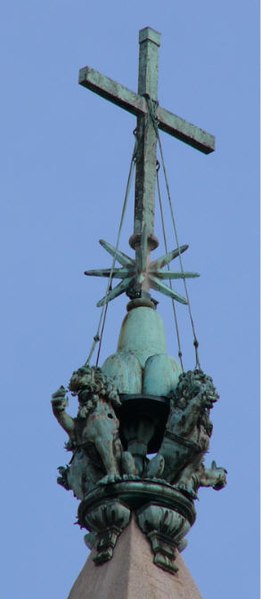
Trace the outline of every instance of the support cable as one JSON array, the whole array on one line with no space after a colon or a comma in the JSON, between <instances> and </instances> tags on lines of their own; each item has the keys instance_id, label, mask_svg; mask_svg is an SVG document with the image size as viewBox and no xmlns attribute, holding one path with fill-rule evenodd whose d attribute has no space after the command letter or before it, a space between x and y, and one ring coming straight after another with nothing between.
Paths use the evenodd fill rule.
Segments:
<instances>
[{"instance_id":1,"label":"support cable","mask_svg":"<svg viewBox=\"0 0 261 599\"><path fill-rule=\"evenodd\" d=\"M156 169L157 175L156 179L157 183L157 187L160 210L162 228L164 243L165 251L166 255L168 252L166 232L164 218L162 200L160 187L159 180L159 171L160 165L158 162ZM178 354L182 371L184 373L183 358L180 334L179 330L178 321L175 303L174 299L172 297L172 304L174 320L175 324L176 334L178 346ZM172 282L170 278L169 281L170 287L172 290ZM166 269L170 270L170 265L168 264Z\"/></svg>"},{"instance_id":2,"label":"support cable","mask_svg":"<svg viewBox=\"0 0 261 599\"><path fill-rule=\"evenodd\" d=\"M153 102L150 98L146 98L149 112L153 123L159 145L160 153L162 164L165 182L169 204L171 216L177 248L178 248L179 254L180 269L182 274L184 275L184 273L183 265L181 255L176 224L175 222L174 213L166 169L163 152L161 141L159 134L158 127L158 123L156 113L158 103L154 101ZM196 333L195 326L192 314L191 306L189 298L187 285L186 281L185 276L183 278L183 282L188 308L192 331L193 335L196 360L196 368L200 369L200 363L198 347L199 347L199 342L197 338Z\"/></svg>"},{"instance_id":3,"label":"support cable","mask_svg":"<svg viewBox=\"0 0 261 599\"><path fill-rule=\"evenodd\" d=\"M101 313L96 334L93 338L93 342L87 359L85 364L88 365L95 350L97 343L99 343L96 361L96 367L98 366L101 349L104 330L108 307L108 302L106 302L106 299L112 287L113 270L114 270L116 260L116 256L119 245L122 229L127 207L129 196L130 191L133 178L134 169L136 161L137 142L136 133L136 129L134 130L135 140L134 149L132 154L130 166L128 176L124 200L120 221L117 237L116 246L116 251L114 255L112 263L105 296L105 300Z\"/></svg>"}]
</instances>

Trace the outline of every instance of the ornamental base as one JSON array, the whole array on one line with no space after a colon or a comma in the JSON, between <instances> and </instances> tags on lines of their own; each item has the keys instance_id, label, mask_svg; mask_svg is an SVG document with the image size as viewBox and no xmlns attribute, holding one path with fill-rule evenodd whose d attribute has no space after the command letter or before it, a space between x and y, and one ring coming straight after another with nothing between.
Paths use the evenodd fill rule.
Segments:
<instances>
[{"instance_id":1,"label":"ornamental base","mask_svg":"<svg viewBox=\"0 0 261 599\"><path fill-rule=\"evenodd\" d=\"M100 565L112 558L115 547L119 537L123 531L128 525L133 514L141 530L150 544L154 557L154 564L172 574L177 572L178 568L175 562L177 549L181 550L184 545L184 537L195 520L195 512L193 502L180 491L162 481L127 479L99 485L83 499L79 507L78 514L78 521L81 527L85 528L92 533L86 537L92 537L92 544L96 550L96 554L92 557L96 565Z\"/></svg>"},{"instance_id":2,"label":"ornamental base","mask_svg":"<svg viewBox=\"0 0 261 599\"><path fill-rule=\"evenodd\" d=\"M190 524L186 518L176 511L156 504L151 503L139 510L137 514L137 520L140 528L144 532L151 544L152 550L154 554L154 563L163 569L172 573L176 573L178 569L175 563L176 554L175 550L180 546L181 541L190 528Z\"/></svg>"},{"instance_id":3,"label":"ornamental base","mask_svg":"<svg viewBox=\"0 0 261 599\"><path fill-rule=\"evenodd\" d=\"M171 541L171 539L167 538L163 535L154 531L153 531L147 535L147 537L151 543L152 550L154 554L154 564L166 571L175 574L178 570L178 568L174 561L176 559L175 548L176 548L175 543Z\"/></svg>"},{"instance_id":4,"label":"ornamental base","mask_svg":"<svg viewBox=\"0 0 261 599\"><path fill-rule=\"evenodd\" d=\"M119 536L129 523L131 515L130 509L119 501L114 499L112 500L107 499L103 503L95 505L87 511L84 510L81 514L81 519L80 524L91 531L91 533L96 533L94 540L96 547L97 553L94 558L95 563L99 565L111 559L113 555L113 551Z\"/></svg>"}]
</instances>

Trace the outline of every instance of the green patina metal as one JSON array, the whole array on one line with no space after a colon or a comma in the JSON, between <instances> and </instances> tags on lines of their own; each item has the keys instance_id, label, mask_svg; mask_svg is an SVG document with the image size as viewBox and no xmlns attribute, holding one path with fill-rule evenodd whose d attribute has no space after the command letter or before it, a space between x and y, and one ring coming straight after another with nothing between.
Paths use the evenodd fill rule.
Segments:
<instances>
[{"instance_id":1,"label":"green patina metal","mask_svg":"<svg viewBox=\"0 0 261 599\"><path fill-rule=\"evenodd\" d=\"M154 263L154 272L147 278L150 251L156 248L159 243L154 235L154 216L155 194L156 168L157 128L161 129L188 144L205 153L211 153L215 148L215 138L211 135L162 108L158 104L158 70L160 39L160 34L147 26L139 32L139 40L140 47L139 58L138 94L137 94L90 68L86 67L80 70L79 79L80 84L132 113L137 116L137 124L136 131L137 139L134 226L134 232L130 239L130 244L136 253L136 258L129 267L130 273L129 277L123 272L124 281L118 284L98 305L102 305L128 290L139 289L141 296L146 296L149 286L185 305L187 300L177 294L162 282L163 273L157 274L158 267ZM86 271L87 275L108 276L103 270L97 271ZM171 278L184 278L198 275L191 273L175 274ZM114 248L114 254L122 265L120 252L116 253ZM135 281L133 277L133 268L134 264L136 272ZM103 242L105 249L109 251L108 244ZM114 276L120 276L120 271L114 272Z\"/></svg>"},{"instance_id":2,"label":"green patina metal","mask_svg":"<svg viewBox=\"0 0 261 599\"><path fill-rule=\"evenodd\" d=\"M134 227L134 237L132 240L132 247L136 248L136 244L140 242L145 226L146 230L147 238L153 240L154 236L154 214L156 171L156 158L157 132L149 112L144 116L137 116L137 136L136 173L135 200ZM139 59L138 94L156 103L158 98L158 62L159 60L158 51L160 44L160 35L154 31L147 28L141 31L139 35L139 42L140 46ZM140 244L140 250L142 251L142 244ZM147 260L144 256L144 264Z\"/></svg>"},{"instance_id":3,"label":"green patina metal","mask_svg":"<svg viewBox=\"0 0 261 599\"><path fill-rule=\"evenodd\" d=\"M116 386L121 393L147 393L162 396L167 396L176 383L180 372L180 368L175 361L167 356L167 350L165 333L163 321L160 315L157 311L145 306L141 306L137 309L132 309L125 317L121 327L118 343L117 352L108 358L103 366L103 370L114 380ZM121 386L121 378L131 382L133 384L132 376L133 360L130 366L130 357L135 358L141 370L140 376L136 383L136 389L132 391L126 386ZM163 365L163 359L166 363L165 372L165 377L161 376ZM113 362L116 357L117 361L117 366L113 368ZM158 368L157 361L161 362ZM153 365L150 364L153 358Z\"/></svg>"},{"instance_id":4,"label":"green patina metal","mask_svg":"<svg viewBox=\"0 0 261 599\"><path fill-rule=\"evenodd\" d=\"M109 277L122 279L124 280L106 294L97 304L98 307L102 306L115 298L125 292L130 298L134 298L140 295L147 297L150 288L154 289L171 298L183 304L187 304L187 300L179 294L162 282L162 279L174 280L199 277L199 273L187 272L179 273L161 270L170 262L179 256L188 249L188 245L184 245L151 262L146 255L142 256L138 255L138 257L134 260L104 240L100 240L101 245L122 265L122 268L87 270L84 274L90 276ZM148 251L144 247L144 253Z\"/></svg>"},{"instance_id":5,"label":"green patina metal","mask_svg":"<svg viewBox=\"0 0 261 599\"><path fill-rule=\"evenodd\" d=\"M54 415L69 437L65 448L72 453L69 465L59 468L58 483L72 492L79 501L78 524L90 532L86 537L86 544L96 549L94 560L98 566L112 558L118 537L134 516L150 544L155 564L173 574L178 570L175 562L176 550L181 551L186 545L185 537L196 518L194 503L200 487L211 487L217 491L226 485L226 470L212 462L210 468L205 467L204 458L208 451L212 428L210 413L218 397L212 379L198 368L184 373L174 358L168 355L163 321L156 310L157 302L150 297L149 290L154 289L181 303L187 303L186 299L164 283L165 279L183 279L196 277L198 273L165 271L164 267L184 252L189 246L183 245L151 262L150 253L158 244L154 231L154 204L156 169L157 127L207 154L215 149L214 137L160 107L157 101L159 33L147 27L140 31L139 77L137 94L87 67L79 71L81 84L137 116L137 132L134 231L129 243L136 253L135 260L105 241L99 242L120 266L112 269L89 270L84 274L120 279L119 283L97 303L102 306L125 291L130 299L120 331L117 350L105 360L102 368L92 367L87 363L73 373L67 389L62 385L52 396L52 407ZM74 417L67 413L68 392L79 401L77 413Z\"/></svg>"},{"instance_id":6,"label":"green patina metal","mask_svg":"<svg viewBox=\"0 0 261 599\"><path fill-rule=\"evenodd\" d=\"M148 105L145 98L89 67L83 67L79 73L79 83L83 86L94 92L124 109L136 116L146 116L148 113ZM166 132L176 138L206 154L212 153L215 149L215 136L192 124L180 117L157 105L156 113L159 129Z\"/></svg>"},{"instance_id":7,"label":"green patina metal","mask_svg":"<svg viewBox=\"0 0 261 599\"><path fill-rule=\"evenodd\" d=\"M136 93L89 67L83 67L79 73L79 83L83 86L94 92L124 109L136 116L146 116L148 113L148 106L146 101L141 92ZM158 105L156 112L159 128L164 131L188 144L202 152L208 154L215 150L215 136L192 124L182 118L159 106ZM148 40L158 47L160 46L160 34L149 28L145 28L140 33L140 42L146 41L145 34L149 35ZM157 81L154 80L155 89L157 90ZM147 57L145 51L143 57ZM142 64L146 67L146 62Z\"/></svg>"},{"instance_id":8,"label":"green patina metal","mask_svg":"<svg viewBox=\"0 0 261 599\"><path fill-rule=\"evenodd\" d=\"M113 382L102 369L84 366L73 373L69 385L69 390L78 397L79 406L77 416L73 419L66 411L67 401L65 388L61 387L52 396L53 413L70 438L66 448L74 453L68 467L60 467L58 481L66 490L72 490L75 496L81 500L78 512L78 523L92 533L92 541L96 548L95 563L99 565L112 558L115 545L120 534L130 521L131 515L135 516L141 529L147 536L152 548L156 565L172 573L176 573L175 550L181 551L186 545L185 537L195 520L194 500L200 487L211 487L217 491L226 485L226 470L212 462L211 468L205 468L203 461L209 446L212 429L209 413L218 397L211 378L206 376L202 371L191 371L180 375L176 384L172 380L172 390L169 394L170 407L169 414L161 442L157 444L157 454L150 461L147 456L149 443L155 430L155 415L150 401L142 407L141 400L145 397L141 393L136 396L140 405L132 404L126 418L121 410L124 399ZM161 369L158 374L163 378L165 369ZM164 351L164 338L161 342Z\"/></svg>"}]
</instances>

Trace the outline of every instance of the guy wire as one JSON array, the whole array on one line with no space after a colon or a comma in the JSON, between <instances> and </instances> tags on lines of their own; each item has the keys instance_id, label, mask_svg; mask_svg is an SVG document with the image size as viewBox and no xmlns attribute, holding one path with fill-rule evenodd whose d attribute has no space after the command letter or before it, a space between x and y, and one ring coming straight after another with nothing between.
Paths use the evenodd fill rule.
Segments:
<instances>
[{"instance_id":1,"label":"guy wire","mask_svg":"<svg viewBox=\"0 0 261 599\"><path fill-rule=\"evenodd\" d=\"M104 330L108 307L108 302L105 301L111 289L112 280L113 276L113 272L116 260L116 254L118 249L125 215L130 192L136 158L137 142L136 138L133 151L128 175L126 188L123 206L120 221L117 237L116 246L116 252L113 258L112 264L109 277L105 296L105 300L102 309L100 317L96 334L93 338L93 342L87 359L85 364L89 364L91 358L94 352L97 342L99 344L96 361L96 367L98 366ZM136 129L133 134L136 136Z\"/></svg>"}]
</instances>

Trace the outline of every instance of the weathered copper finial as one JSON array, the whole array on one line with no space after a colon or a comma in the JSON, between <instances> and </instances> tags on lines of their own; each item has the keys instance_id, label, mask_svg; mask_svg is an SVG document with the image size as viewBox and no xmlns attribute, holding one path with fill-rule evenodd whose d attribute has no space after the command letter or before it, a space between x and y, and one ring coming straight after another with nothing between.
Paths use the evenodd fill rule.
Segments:
<instances>
[{"instance_id":1,"label":"weathered copper finial","mask_svg":"<svg viewBox=\"0 0 261 599\"><path fill-rule=\"evenodd\" d=\"M219 491L226 483L226 470L213 461L210 468L204 466L204 457L208 450L212 429L210 414L218 396L212 380L199 367L184 373L176 361L167 354L166 340L162 319L154 308L156 302L150 298L149 289L154 288L182 304L188 301L164 284L164 280L199 276L195 273L164 272L164 267L189 247L184 245L151 262L150 252L158 245L154 234L154 202L156 171L156 152L158 127L207 154L214 150L214 137L158 106L157 98L159 33L147 27L140 31L139 80L137 94L87 67L80 70L80 83L137 116L137 130L134 232L129 243L136 253L135 260L103 240L101 245L121 264L119 268L88 271L84 274L120 278L120 283L97 304L101 306L126 291L131 301L120 331L117 351L107 358L102 368L89 366L88 361L72 375L67 390L78 399L78 411L74 418L67 413L66 389L62 386L52 395L52 406L55 417L68 435L67 449L73 453L68 466L59 468L59 484L72 491L79 500L78 524L90 531L86 538L87 545L95 547L94 563L100 565L112 558L115 545L120 534L129 525L132 515L150 543L156 565L173 574L177 573L176 550L182 551L186 544L185 537L196 518L194 503L199 487L210 487Z\"/></svg>"}]
</instances>

